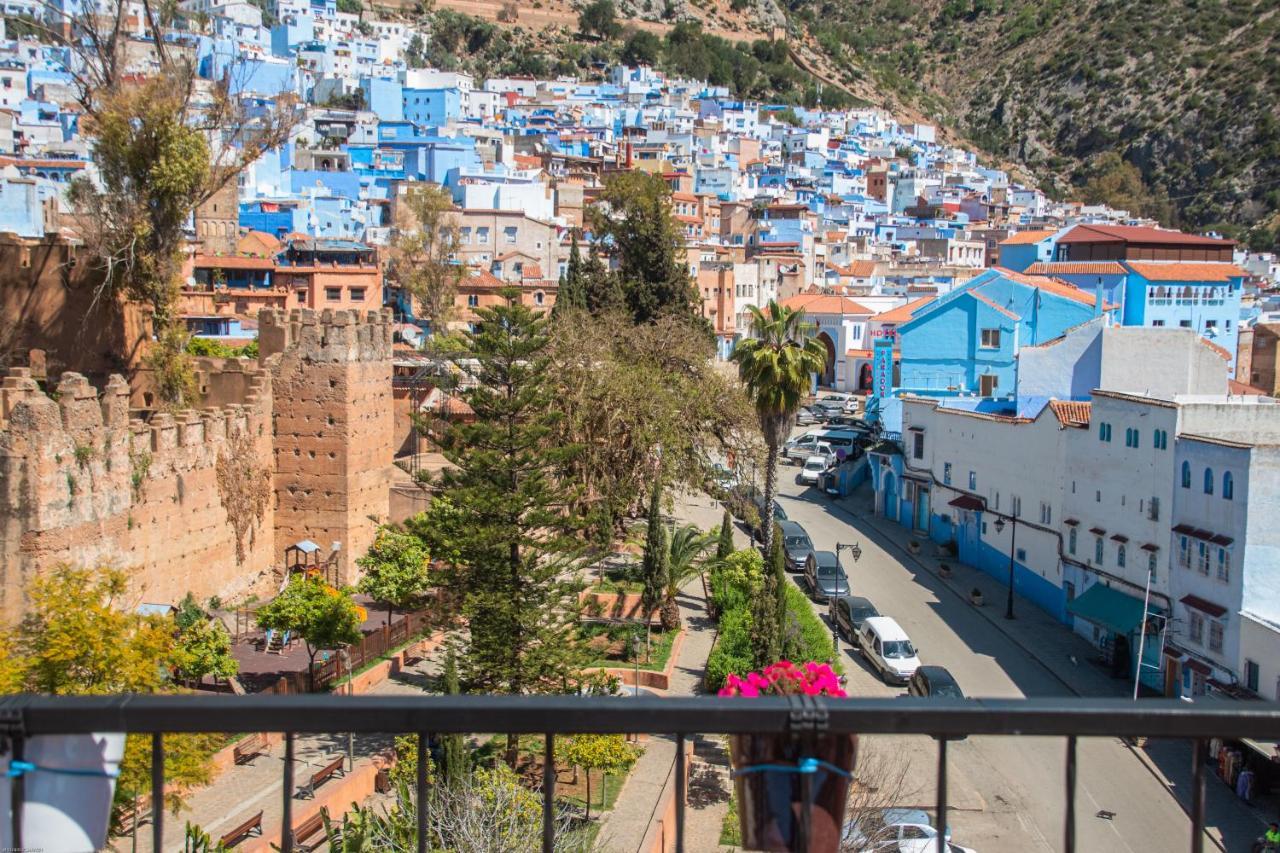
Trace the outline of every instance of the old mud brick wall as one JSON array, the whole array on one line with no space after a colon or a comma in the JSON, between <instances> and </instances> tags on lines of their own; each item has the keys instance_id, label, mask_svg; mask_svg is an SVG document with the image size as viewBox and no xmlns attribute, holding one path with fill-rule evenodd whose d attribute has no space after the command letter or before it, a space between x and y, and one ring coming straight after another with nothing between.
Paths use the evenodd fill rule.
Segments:
<instances>
[{"instance_id":1,"label":"old mud brick wall","mask_svg":"<svg viewBox=\"0 0 1280 853\"><path fill-rule=\"evenodd\" d=\"M340 543L338 575L345 584L355 581L358 570L354 562L371 545L379 523L388 519L390 470L393 458L392 333L390 312L324 311L271 309L258 313L260 355L273 376L276 514L276 553L303 539L313 540L327 553L335 541Z\"/></svg>"},{"instance_id":2,"label":"old mud brick wall","mask_svg":"<svg viewBox=\"0 0 1280 853\"><path fill-rule=\"evenodd\" d=\"M219 406L154 416L149 424L129 419L129 387L119 375L110 376L101 395L80 373L63 373L55 399L42 391L26 369L12 369L0 385L0 619L9 623L21 614L26 581L35 573L63 563L85 566L108 564L133 571L134 595L139 602L174 603L189 591L202 599L215 595L234 598L269 580L274 557L271 433L272 392L269 376L254 364L235 360L201 359L196 376ZM229 474L238 494L254 483L265 496L258 516L233 523L235 497L225 486Z\"/></svg>"}]
</instances>

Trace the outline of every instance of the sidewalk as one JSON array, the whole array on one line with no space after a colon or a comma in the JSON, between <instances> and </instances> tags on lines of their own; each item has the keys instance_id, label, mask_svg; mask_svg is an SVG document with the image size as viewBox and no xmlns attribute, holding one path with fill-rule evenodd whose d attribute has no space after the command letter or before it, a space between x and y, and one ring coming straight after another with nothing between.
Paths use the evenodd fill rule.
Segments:
<instances>
[{"instance_id":1,"label":"sidewalk","mask_svg":"<svg viewBox=\"0 0 1280 853\"><path fill-rule=\"evenodd\" d=\"M596 849L608 853L636 853L658 811L664 788L671 782L676 750L674 736L654 735L632 770L600 833ZM698 736L693 739L694 754L690 760L689 802L686 812L685 850L712 851L719 849L720 828L727 808L729 786L727 759L720 744L713 738ZM700 692L706 661L716 638L716 627L706 612L701 579L696 577L683 587L679 602L686 633L667 695L689 696ZM724 510L704 495L681 495L675 512L680 521L695 524L705 530L717 530ZM735 528L735 544L742 548L750 545L746 535Z\"/></svg>"},{"instance_id":2,"label":"sidewalk","mask_svg":"<svg viewBox=\"0 0 1280 853\"><path fill-rule=\"evenodd\" d=\"M1095 646L1026 599L1014 594L1015 620L1004 619L1008 588L986 573L947 557L939 557L934 542L917 538L901 526L874 514L873 494L865 486L853 494L832 503L850 521L851 525L892 553L897 553L905 566L919 568L933 576L936 582L967 601L971 589L982 589L985 605L973 608L1074 694L1081 697L1132 698L1132 680L1112 678L1099 662ZM1221 849L1227 850L1221 837L1251 840L1262 833L1276 809L1245 804L1209 770L1206 781L1206 827ZM1183 741L1151 740L1141 749L1125 741L1127 747L1190 815L1191 804L1191 745ZM952 577L945 579L939 575L939 564L945 561L952 567ZM907 544L912 541L922 542L919 552L912 555Z\"/></svg>"}]
</instances>

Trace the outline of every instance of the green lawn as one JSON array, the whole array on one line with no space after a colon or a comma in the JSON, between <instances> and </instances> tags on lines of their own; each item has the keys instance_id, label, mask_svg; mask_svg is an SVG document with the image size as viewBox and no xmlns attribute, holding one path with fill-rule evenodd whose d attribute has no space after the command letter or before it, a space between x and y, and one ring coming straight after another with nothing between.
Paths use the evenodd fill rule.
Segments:
<instances>
[{"instance_id":1,"label":"green lawn","mask_svg":"<svg viewBox=\"0 0 1280 853\"><path fill-rule=\"evenodd\" d=\"M616 650L597 657L585 666L620 669L633 669L636 663L632 658L629 645L630 639L638 634L643 644L643 626L632 623L615 624L586 624L581 627L583 641L589 641L593 638L608 635ZM662 671L669 660L675 637L680 632L653 630L650 635L650 656L648 662L644 658L643 647L640 656L639 669L649 671Z\"/></svg>"}]
</instances>

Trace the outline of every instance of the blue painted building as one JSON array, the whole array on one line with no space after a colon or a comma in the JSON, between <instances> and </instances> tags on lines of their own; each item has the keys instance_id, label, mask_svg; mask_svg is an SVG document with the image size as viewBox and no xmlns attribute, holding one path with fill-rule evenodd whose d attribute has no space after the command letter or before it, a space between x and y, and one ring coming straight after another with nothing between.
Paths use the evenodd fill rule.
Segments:
<instances>
[{"instance_id":1,"label":"blue painted building","mask_svg":"<svg viewBox=\"0 0 1280 853\"><path fill-rule=\"evenodd\" d=\"M449 120L460 118L462 114L461 93L457 88L440 88L426 89L405 87L402 91L403 117L407 121L419 127L438 127L447 124Z\"/></svg>"},{"instance_id":2,"label":"blue painted building","mask_svg":"<svg viewBox=\"0 0 1280 853\"><path fill-rule=\"evenodd\" d=\"M900 392L933 397L972 395L983 397L1005 397L1013 394L1016 386L1017 356L1020 348L1051 340L1113 306L1098 300L1095 295L1054 280L994 269L986 271L946 295L926 305L897 329L900 351Z\"/></svg>"}]
</instances>

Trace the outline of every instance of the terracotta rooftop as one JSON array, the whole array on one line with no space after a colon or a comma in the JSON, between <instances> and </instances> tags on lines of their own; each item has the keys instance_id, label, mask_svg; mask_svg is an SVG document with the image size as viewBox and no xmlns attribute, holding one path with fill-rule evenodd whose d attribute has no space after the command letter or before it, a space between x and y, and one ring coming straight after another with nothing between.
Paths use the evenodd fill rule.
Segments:
<instances>
[{"instance_id":1,"label":"terracotta rooftop","mask_svg":"<svg viewBox=\"0 0 1280 853\"><path fill-rule=\"evenodd\" d=\"M1217 344L1202 337L1198 337L1197 340L1224 359L1225 361L1230 362L1232 358L1230 351Z\"/></svg>"},{"instance_id":2,"label":"terracotta rooftop","mask_svg":"<svg viewBox=\"0 0 1280 853\"><path fill-rule=\"evenodd\" d=\"M1091 403L1086 401L1069 401L1049 400L1049 407L1062 426L1086 428L1090 423L1091 411Z\"/></svg>"},{"instance_id":3,"label":"terracotta rooftop","mask_svg":"<svg viewBox=\"0 0 1280 853\"><path fill-rule=\"evenodd\" d=\"M913 312L937 297L928 296L910 301L903 305L872 317L872 322L899 324L909 321Z\"/></svg>"},{"instance_id":4,"label":"terracotta rooftop","mask_svg":"<svg viewBox=\"0 0 1280 853\"><path fill-rule=\"evenodd\" d=\"M1233 380L1228 380L1228 393L1232 395L1241 396L1267 396L1267 392L1263 389Z\"/></svg>"},{"instance_id":5,"label":"terracotta rooftop","mask_svg":"<svg viewBox=\"0 0 1280 853\"><path fill-rule=\"evenodd\" d=\"M1202 263L1190 262L1146 262L1132 261L1128 264L1134 271L1150 281L1204 281L1226 283L1233 277L1247 277L1247 273L1233 264L1206 262Z\"/></svg>"},{"instance_id":6,"label":"terracotta rooftop","mask_svg":"<svg viewBox=\"0 0 1280 853\"><path fill-rule=\"evenodd\" d=\"M846 297L839 296L803 294L788 298L781 303L784 307L802 310L809 314L834 314L871 315L871 311L862 305Z\"/></svg>"},{"instance_id":7,"label":"terracotta rooftop","mask_svg":"<svg viewBox=\"0 0 1280 853\"><path fill-rule=\"evenodd\" d=\"M1184 233L1178 231L1136 226L1126 226L1095 224L1082 224L1074 227L1059 239L1060 244L1095 242L1123 242L1149 244L1173 244L1187 246L1221 247L1234 245L1234 241L1223 240Z\"/></svg>"},{"instance_id":8,"label":"terracotta rooftop","mask_svg":"<svg viewBox=\"0 0 1280 853\"><path fill-rule=\"evenodd\" d=\"M245 270L273 270L277 265L272 258L251 257L235 255L223 256L199 254L194 257L194 264L195 268Z\"/></svg>"},{"instance_id":9,"label":"terracotta rooftop","mask_svg":"<svg viewBox=\"0 0 1280 853\"><path fill-rule=\"evenodd\" d=\"M1051 236L1056 232L1051 230L1030 230L1012 234L997 244L1000 245L1022 245L1035 244Z\"/></svg>"},{"instance_id":10,"label":"terracotta rooftop","mask_svg":"<svg viewBox=\"0 0 1280 853\"><path fill-rule=\"evenodd\" d=\"M1058 262L1034 263L1023 272L1030 275L1123 275L1127 272L1119 262L1111 261L1101 261L1097 262Z\"/></svg>"}]
</instances>

